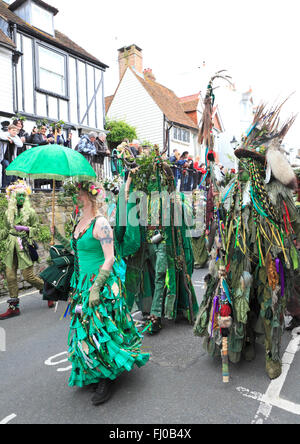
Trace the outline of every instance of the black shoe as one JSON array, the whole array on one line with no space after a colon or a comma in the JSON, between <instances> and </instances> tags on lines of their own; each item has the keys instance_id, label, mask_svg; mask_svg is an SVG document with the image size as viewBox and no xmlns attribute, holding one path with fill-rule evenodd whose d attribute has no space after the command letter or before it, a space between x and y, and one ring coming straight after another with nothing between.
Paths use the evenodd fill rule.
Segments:
<instances>
[{"instance_id":1,"label":"black shoe","mask_svg":"<svg viewBox=\"0 0 300 444\"><path fill-rule=\"evenodd\" d=\"M296 328L300 326L300 318L297 317L293 317L289 325L285 328L287 331L291 331Z\"/></svg>"},{"instance_id":2,"label":"black shoe","mask_svg":"<svg viewBox=\"0 0 300 444\"><path fill-rule=\"evenodd\" d=\"M106 402L110 399L112 393L111 392L111 387L112 383L111 380L107 379L102 379L98 384L97 389L96 387L95 393L91 399L94 406L97 406Z\"/></svg>"},{"instance_id":3,"label":"black shoe","mask_svg":"<svg viewBox=\"0 0 300 444\"><path fill-rule=\"evenodd\" d=\"M151 325L147 331L147 332L149 335L153 335L158 333L161 331L162 327L161 318L158 318L154 316L150 316L150 318L149 322L151 322Z\"/></svg>"}]
</instances>

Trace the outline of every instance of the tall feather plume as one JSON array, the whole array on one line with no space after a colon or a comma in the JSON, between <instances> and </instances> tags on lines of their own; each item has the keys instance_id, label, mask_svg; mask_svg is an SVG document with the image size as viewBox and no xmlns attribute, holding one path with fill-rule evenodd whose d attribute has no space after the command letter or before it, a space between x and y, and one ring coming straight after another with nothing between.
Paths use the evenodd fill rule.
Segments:
<instances>
[{"instance_id":1,"label":"tall feather plume","mask_svg":"<svg viewBox=\"0 0 300 444\"><path fill-rule=\"evenodd\" d=\"M213 109L215 97L214 92L213 84L216 79L222 79L228 82L232 85L232 82L230 81L231 77L227 75L223 74L227 70L221 70L216 72L214 76L210 79L207 89L206 94L204 101L204 108L200 128L198 142L204 145L212 151L214 147L214 140L212 132L213 126Z\"/></svg>"}]
</instances>

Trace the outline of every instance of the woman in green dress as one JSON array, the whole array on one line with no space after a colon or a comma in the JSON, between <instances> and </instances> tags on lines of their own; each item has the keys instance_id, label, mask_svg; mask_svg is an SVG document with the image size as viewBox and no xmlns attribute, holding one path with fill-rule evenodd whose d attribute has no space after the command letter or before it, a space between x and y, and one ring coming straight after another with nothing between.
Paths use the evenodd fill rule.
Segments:
<instances>
[{"instance_id":1,"label":"woman in green dress","mask_svg":"<svg viewBox=\"0 0 300 444\"><path fill-rule=\"evenodd\" d=\"M97 200L104 200L101 188L89 183L80 183L78 200L82 205L82 216L73 233L72 240L72 245L75 255L74 273L71 280L71 321L69 339L69 359L72 363L72 370L68 385L81 387L92 384L98 384L92 399L93 405L100 405L111 397L111 382L117 378L122 372L132 370L135 364L139 367L143 366L149 359L149 354L140 351L142 337L137 330L127 308L124 296L124 275L121 264L115 261L114 254L113 232L107 220L99 214Z\"/></svg>"}]
</instances>

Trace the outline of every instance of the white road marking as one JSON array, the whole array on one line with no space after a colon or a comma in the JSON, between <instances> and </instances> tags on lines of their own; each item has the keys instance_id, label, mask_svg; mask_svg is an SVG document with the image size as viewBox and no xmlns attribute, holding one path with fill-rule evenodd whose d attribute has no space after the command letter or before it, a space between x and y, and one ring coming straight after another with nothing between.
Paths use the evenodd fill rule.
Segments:
<instances>
[{"instance_id":1,"label":"white road marking","mask_svg":"<svg viewBox=\"0 0 300 444\"><path fill-rule=\"evenodd\" d=\"M17 415L16 414L12 414L8 416L1 421L0 420L0 425L2 424L6 424L11 421L15 418L16 418Z\"/></svg>"},{"instance_id":2,"label":"white road marking","mask_svg":"<svg viewBox=\"0 0 300 444\"><path fill-rule=\"evenodd\" d=\"M56 366L62 363L67 362L68 362L68 358L67 357L58 361L55 362L55 359L59 357L64 355L68 355L68 352L66 351L61 353L60 353L49 358L45 361L45 365L50 366ZM72 365L62 368L58 368L57 371L58 372L64 372L68 371L72 369Z\"/></svg>"},{"instance_id":3,"label":"white road marking","mask_svg":"<svg viewBox=\"0 0 300 444\"><path fill-rule=\"evenodd\" d=\"M265 394L251 391L242 387L238 387L237 389L243 396L260 401L260 405L252 423L253 424L263 424L264 420L268 419L272 411L272 407L276 407L296 415L300 415L300 405L284 399L280 397L280 394L293 361L296 353L300 350L300 326L292 331L292 338L282 358L282 373L280 377L274 380L272 380Z\"/></svg>"}]
</instances>

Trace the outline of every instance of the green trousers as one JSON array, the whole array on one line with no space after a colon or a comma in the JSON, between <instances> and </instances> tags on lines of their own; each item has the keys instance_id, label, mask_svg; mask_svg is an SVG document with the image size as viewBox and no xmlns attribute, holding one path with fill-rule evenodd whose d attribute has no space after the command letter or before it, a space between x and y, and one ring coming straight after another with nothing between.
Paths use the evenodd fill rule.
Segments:
<instances>
[{"instance_id":1,"label":"green trousers","mask_svg":"<svg viewBox=\"0 0 300 444\"><path fill-rule=\"evenodd\" d=\"M155 272L154 291L150 314L160 317L162 316L163 302L163 298L167 268L167 262L166 243L154 244L148 243L147 246L147 252L146 257L150 262Z\"/></svg>"},{"instance_id":2,"label":"green trousers","mask_svg":"<svg viewBox=\"0 0 300 444\"><path fill-rule=\"evenodd\" d=\"M6 267L6 276L9 293L11 298L18 298L18 294L19 292L17 274L18 266L18 262L17 257L18 256L14 255L13 263L13 267L11 268ZM32 266L21 271L24 279L26 281L39 290L42 290L44 286L44 281L34 274L34 267Z\"/></svg>"}]
</instances>

